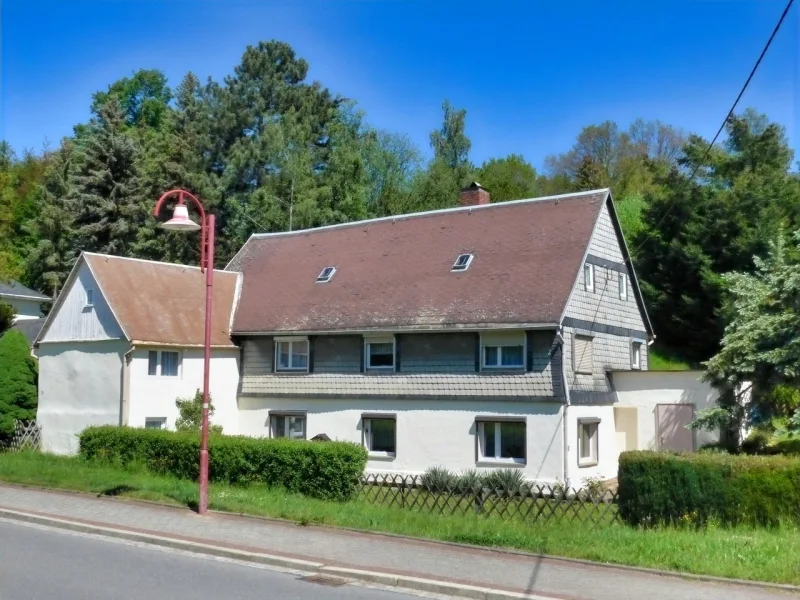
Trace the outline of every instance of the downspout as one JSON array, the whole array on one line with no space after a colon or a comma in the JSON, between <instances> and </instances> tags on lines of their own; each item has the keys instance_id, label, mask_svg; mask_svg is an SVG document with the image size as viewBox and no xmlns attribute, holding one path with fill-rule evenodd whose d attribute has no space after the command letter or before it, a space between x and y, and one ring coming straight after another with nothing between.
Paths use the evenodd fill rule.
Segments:
<instances>
[{"instance_id":1,"label":"downspout","mask_svg":"<svg viewBox=\"0 0 800 600\"><path fill-rule=\"evenodd\" d=\"M120 425L123 426L127 426L129 422L130 386L130 364L132 360L132 354L135 350L135 346L131 344L131 348L123 354L121 402Z\"/></svg>"},{"instance_id":2,"label":"downspout","mask_svg":"<svg viewBox=\"0 0 800 600\"><path fill-rule=\"evenodd\" d=\"M563 450L562 454L563 478L565 489L569 490L570 486L569 465L569 449L568 426L568 415L570 403L570 393L567 376L565 360L565 353L564 348L565 342L563 325L559 327L558 336L560 340L561 352L561 366L562 382L564 393L564 404L562 425L563 427Z\"/></svg>"}]
</instances>

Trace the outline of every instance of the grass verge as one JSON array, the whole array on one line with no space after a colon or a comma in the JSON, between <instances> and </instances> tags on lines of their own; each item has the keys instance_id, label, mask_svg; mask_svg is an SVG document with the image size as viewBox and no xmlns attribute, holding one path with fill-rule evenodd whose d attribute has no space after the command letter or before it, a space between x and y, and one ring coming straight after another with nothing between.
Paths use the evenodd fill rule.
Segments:
<instances>
[{"instance_id":1,"label":"grass verge","mask_svg":"<svg viewBox=\"0 0 800 600\"><path fill-rule=\"evenodd\" d=\"M217 510L292 520L304 524L320 524L486 546L510 548L537 553L716 576L800 585L800 532L792 527L769 529L736 528L728 529L713 527L703 530L664 528L645 530L618 525L595 526L584 523L557 523L527 525L495 518L477 518L473 515L438 515L374 506L361 501L342 503L317 500L275 489L213 484L210 489L210 507ZM0 454L0 481L157 501L186 506L196 506L197 488L194 482L153 474L137 468L124 469L88 463L81 459L32 453Z\"/></svg>"}]
</instances>

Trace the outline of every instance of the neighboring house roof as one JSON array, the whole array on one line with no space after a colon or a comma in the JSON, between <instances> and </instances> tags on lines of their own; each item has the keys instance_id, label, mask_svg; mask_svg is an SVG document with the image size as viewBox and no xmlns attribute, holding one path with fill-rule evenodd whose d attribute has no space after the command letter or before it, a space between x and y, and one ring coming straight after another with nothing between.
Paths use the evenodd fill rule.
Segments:
<instances>
[{"instance_id":1,"label":"neighboring house roof","mask_svg":"<svg viewBox=\"0 0 800 600\"><path fill-rule=\"evenodd\" d=\"M26 319L18 320L12 325L11 329L18 330L25 336L28 341L29 345L32 345L36 339L46 320L43 316L42 318Z\"/></svg>"},{"instance_id":2,"label":"neighboring house roof","mask_svg":"<svg viewBox=\"0 0 800 600\"><path fill-rule=\"evenodd\" d=\"M52 299L15 281L8 283L0 282L0 298L7 297L41 301L42 302L50 302Z\"/></svg>"},{"instance_id":3,"label":"neighboring house roof","mask_svg":"<svg viewBox=\"0 0 800 600\"><path fill-rule=\"evenodd\" d=\"M48 318L53 318L58 312L60 302L74 279L82 261L86 262L101 292L128 340L138 344L160 344L182 346L202 346L204 342L206 277L199 267L83 252ZM214 270L211 345L219 347L234 347L230 337L230 324L238 292L239 273ZM40 339L47 330L47 324L40 334Z\"/></svg>"},{"instance_id":4,"label":"neighboring house roof","mask_svg":"<svg viewBox=\"0 0 800 600\"><path fill-rule=\"evenodd\" d=\"M608 189L559 196L425 212L299 231L253 235L227 267L243 273L241 297L234 320L233 333L321 332L531 326L558 326L578 276L603 204L611 201ZM464 272L450 272L460 254L474 254L474 258ZM325 266L337 269L328 283L315 283Z\"/></svg>"}]
</instances>

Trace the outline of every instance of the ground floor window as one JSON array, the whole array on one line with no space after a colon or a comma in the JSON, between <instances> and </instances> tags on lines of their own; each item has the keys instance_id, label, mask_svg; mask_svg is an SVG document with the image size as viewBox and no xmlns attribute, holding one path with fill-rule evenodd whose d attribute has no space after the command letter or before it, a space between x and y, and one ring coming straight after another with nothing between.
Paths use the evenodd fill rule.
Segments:
<instances>
[{"instance_id":1,"label":"ground floor window","mask_svg":"<svg viewBox=\"0 0 800 600\"><path fill-rule=\"evenodd\" d=\"M588 419L578 419L578 460L579 466L593 466L598 464L599 444L599 427L600 419L592 418Z\"/></svg>"},{"instance_id":2,"label":"ground floor window","mask_svg":"<svg viewBox=\"0 0 800 600\"><path fill-rule=\"evenodd\" d=\"M522 421L502 421L480 420L477 422L478 444L478 460L503 461L525 464L526 459L526 423Z\"/></svg>"},{"instance_id":3,"label":"ground floor window","mask_svg":"<svg viewBox=\"0 0 800 600\"><path fill-rule=\"evenodd\" d=\"M270 413L270 427L271 437L276 438L306 439L306 414L278 413Z\"/></svg>"},{"instance_id":4,"label":"ground floor window","mask_svg":"<svg viewBox=\"0 0 800 600\"><path fill-rule=\"evenodd\" d=\"M364 444L371 456L384 457L394 457L396 454L396 419L391 416L362 416L363 424Z\"/></svg>"},{"instance_id":5,"label":"ground floor window","mask_svg":"<svg viewBox=\"0 0 800 600\"><path fill-rule=\"evenodd\" d=\"M152 429L166 429L166 417L149 417L145 419L145 428Z\"/></svg>"},{"instance_id":6,"label":"ground floor window","mask_svg":"<svg viewBox=\"0 0 800 600\"><path fill-rule=\"evenodd\" d=\"M179 377L180 359L180 353L176 351L160 351L152 350L148 352L148 376Z\"/></svg>"}]
</instances>

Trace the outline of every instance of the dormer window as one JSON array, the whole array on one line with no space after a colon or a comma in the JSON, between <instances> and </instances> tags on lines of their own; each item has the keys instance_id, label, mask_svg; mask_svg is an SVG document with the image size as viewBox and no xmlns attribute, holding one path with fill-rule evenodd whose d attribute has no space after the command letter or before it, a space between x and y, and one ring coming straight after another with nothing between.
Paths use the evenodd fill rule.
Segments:
<instances>
[{"instance_id":1,"label":"dormer window","mask_svg":"<svg viewBox=\"0 0 800 600\"><path fill-rule=\"evenodd\" d=\"M457 272L466 271L472 262L473 256L472 254L460 254L457 258L451 269L452 272Z\"/></svg>"},{"instance_id":2,"label":"dormer window","mask_svg":"<svg viewBox=\"0 0 800 600\"><path fill-rule=\"evenodd\" d=\"M329 282L332 278L336 271L336 267L330 266L326 267L321 271L316 280L317 283L322 283Z\"/></svg>"}]
</instances>

